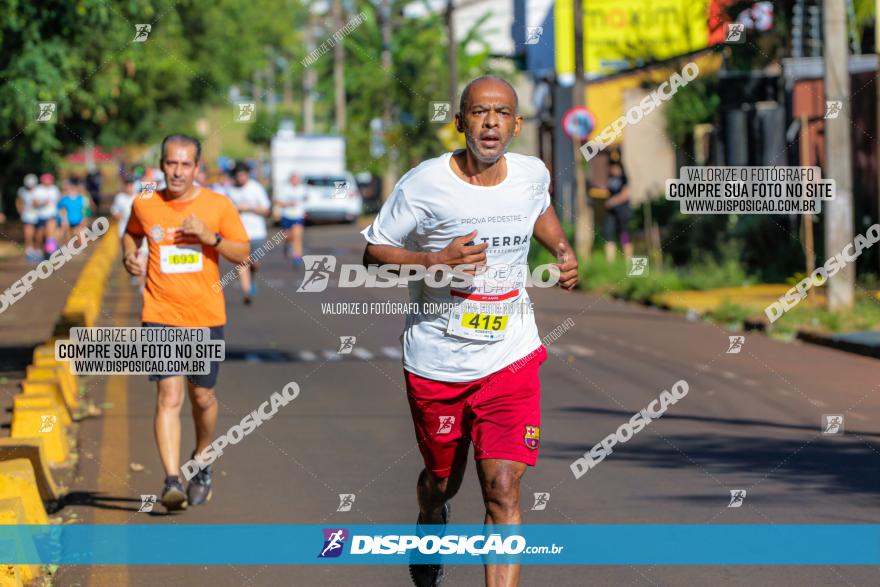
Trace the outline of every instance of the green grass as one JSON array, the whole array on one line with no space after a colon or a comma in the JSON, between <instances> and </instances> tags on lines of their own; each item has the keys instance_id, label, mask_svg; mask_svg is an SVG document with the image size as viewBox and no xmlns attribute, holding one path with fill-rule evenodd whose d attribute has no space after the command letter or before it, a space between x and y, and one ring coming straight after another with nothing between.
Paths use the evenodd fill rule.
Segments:
<instances>
[{"instance_id":1,"label":"green grass","mask_svg":"<svg viewBox=\"0 0 880 587\"><path fill-rule=\"evenodd\" d=\"M629 277L627 264L620 253L611 263L606 260L603 251L598 250L593 252L588 261L579 260L580 288L601 293L606 293L640 302L647 301L652 295L666 291L702 290L750 284L754 282L735 261L731 260L719 263L713 260L705 260L685 268L656 267L652 265L647 276L641 277ZM556 262L555 257L533 240L529 256L529 262L532 269L537 265Z\"/></svg>"},{"instance_id":2,"label":"green grass","mask_svg":"<svg viewBox=\"0 0 880 587\"><path fill-rule=\"evenodd\" d=\"M789 311L773 324L771 330L773 334L783 336L789 335L802 328L808 328L828 332L847 332L877 329L880 324L880 301L867 295L860 295L856 300L853 309L844 311L832 312L826 308L809 308L802 304Z\"/></svg>"},{"instance_id":3,"label":"green grass","mask_svg":"<svg viewBox=\"0 0 880 587\"><path fill-rule=\"evenodd\" d=\"M628 277L627 264L620 254L611 262L606 261L602 250L595 250L587 262L581 259L579 263L580 281L579 288L596 293L611 295L635 302L646 303L655 295L668 291L705 290L759 284L755 277L749 276L735 260L716 261L712 259L703 259L686 267L678 268L650 266L648 275L644 277ZM868 295L861 294L852 310L835 313L823 308L811 308L804 304L797 306L775 322L768 331L772 337L790 338L798 329L809 328L830 332L855 331L876 329L880 323L880 301ZM748 318L755 316L755 311L726 300L706 316L710 320L739 329ZM557 262L555 257L533 240L529 256L530 268L541 264ZM796 282L797 275L788 281Z\"/></svg>"}]
</instances>

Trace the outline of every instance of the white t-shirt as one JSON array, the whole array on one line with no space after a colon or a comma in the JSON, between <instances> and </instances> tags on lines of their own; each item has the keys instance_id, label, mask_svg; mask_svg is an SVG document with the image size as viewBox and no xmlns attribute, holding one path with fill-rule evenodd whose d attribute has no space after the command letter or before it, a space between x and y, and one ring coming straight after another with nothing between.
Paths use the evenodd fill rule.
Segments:
<instances>
[{"instance_id":1,"label":"white t-shirt","mask_svg":"<svg viewBox=\"0 0 880 587\"><path fill-rule=\"evenodd\" d=\"M294 220L303 219L305 212L305 200L307 191L305 186L301 184L294 186L287 183L280 191L276 199L277 203L282 207L282 217L288 219Z\"/></svg>"},{"instance_id":2,"label":"white t-shirt","mask_svg":"<svg viewBox=\"0 0 880 587\"><path fill-rule=\"evenodd\" d=\"M229 189L229 196L232 202L239 208L243 207L270 208L271 204L264 188L255 179L250 179L242 186L231 185ZM239 214L250 241L267 238L266 218L252 212L244 212Z\"/></svg>"},{"instance_id":3,"label":"white t-shirt","mask_svg":"<svg viewBox=\"0 0 880 587\"><path fill-rule=\"evenodd\" d=\"M114 217L118 215L122 216L120 220L118 229L120 238L124 235L132 209L135 196L126 192L119 192L114 198L110 210Z\"/></svg>"},{"instance_id":4,"label":"white t-shirt","mask_svg":"<svg viewBox=\"0 0 880 587\"><path fill-rule=\"evenodd\" d=\"M548 169L540 159L507 152L507 177L497 186L474 186L458 177L450 166L451 152L427 161L403 175L371 226L361 232L369 243L395 246L421 252L435 252L444 249L453 239L476 230L475 244L488 243L486 264L500 274L505 266L525 268L531 237L536 220L550 205ZM514 312L507 317L502 338L495 340L477 340L448 332L455 322L458 333L462 319L467 320L466 309L461 315L449 314L408 315L402 339L405 369L419 376L446 382L462 382L475 380L497 371L526 356L541 345L534 317L530 312ZM419 304L462 303L462 294L455 295L450 287L429 287L423 280L409 283L410 301ZM525 287L508 287L511 282L505 280L506 286L501 288L484 285L473 293L484 294L479 300L503 299L504 303L522 308L530 303Z\"/></svg>"},{"instance_id":5,"label":"white t-shirt","mask_svg":"<svg viewBox=\"0 0 880 587\"><path fill-rule=\"evenodd\" d=\"M23 186L18 189L17 197L22 203L22 209L20 214L22 222L29 224L34 224L39 220L38 212L33 203L33 190Z\"/></svg>"},{"instance_id":6,"label":"white t-shirt","mask_svg":"<svg viewBox=\"0 0 880 587\"><path fill-rule=\"evenodd\" d=\"M60 191L58 187L54 185L48 185L38 184L32 191L32 196L38 215L41 220L45 220L56 217L57 212L57 205L61 197Z\"/></svg>"}]
</instances>

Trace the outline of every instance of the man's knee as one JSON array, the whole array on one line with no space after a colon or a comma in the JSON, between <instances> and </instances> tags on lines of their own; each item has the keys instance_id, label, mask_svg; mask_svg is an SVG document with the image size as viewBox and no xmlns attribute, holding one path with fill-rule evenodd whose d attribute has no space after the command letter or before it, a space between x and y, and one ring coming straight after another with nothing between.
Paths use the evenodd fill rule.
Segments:
<instances>
[{"instance_id":1,"label":"man's knee","mask_svg":"<svg viewBox=\"0 0 880 587\"><path fill-rule=\"evenodd\" d=\"M193 405L203 410L212 407L216 402L216 398L213 390L205 388L195 387L192 392L192 398Z\"/></svg>"},{"instance_id":2,"label":"man's knee","mask_svg":"<svg viewBox=\"0 0 880 587\"><path fill-rule=\"evenodd\" d=\"M485 477L483 481L483 492L487 510L502 512L517 510L519 506L520 486L520 479L523 473L513 468L505 468Z\"/></svg>"},{"instance_id":3,"label":"man's knee","mask_svg":"<svg viewBox=\"0 0 880 587\"><path fill-rule=\"evenodd\" d=\"M158 409L164 411L180 411L183 401L183 394L181 388L174 386L164 386L160 385L158 393Z\"/></svg>"},{"instance_id":4,"label":"man's knee","mask_svg":"<svg viewBox=\"0 0 880 587\"><path fill-rule=\"evenodd\" d=\"M461 483L461 479L454 476L440 478L431 473L425 468L420 475L419 480L419 486L433 497L436 497L438 501L446 501L452 498L457 492Z\"/></svg>"}]
</instances>

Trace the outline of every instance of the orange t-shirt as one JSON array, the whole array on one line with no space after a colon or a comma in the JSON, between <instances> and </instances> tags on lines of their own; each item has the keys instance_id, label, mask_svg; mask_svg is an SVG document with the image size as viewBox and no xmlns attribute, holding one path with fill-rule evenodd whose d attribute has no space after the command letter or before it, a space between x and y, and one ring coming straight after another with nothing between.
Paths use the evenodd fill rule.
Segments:
<instances>
[{"instance_id":1,"label":"orange t-shirt","mask_svg":"<svg viewBox=\"0 0 880 587\"><path fill-rule=\"evenodd\" d=\"M144 236L148 242L149 255L142 314L142 322L154 322L173 326L204 327L224 325L226 321L225 304L220 281L218 261L219 254L214 247L201 244L196 237L183 234L180 229L184 220L192 214L204 222L212 233L219 232L225 240L248 242L248 238L236 208L229 199L222 195L203 187L195 199L180 204L166 197L165 190L157 191L149 197L136 197L126 231L133 236Z\"/></svg>"}]
</instances>

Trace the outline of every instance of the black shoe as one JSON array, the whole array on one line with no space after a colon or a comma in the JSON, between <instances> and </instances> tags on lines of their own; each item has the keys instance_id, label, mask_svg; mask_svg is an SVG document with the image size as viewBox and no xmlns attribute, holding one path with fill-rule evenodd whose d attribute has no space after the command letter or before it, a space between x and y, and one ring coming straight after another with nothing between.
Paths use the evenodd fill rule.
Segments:
<instances>
[{"instance_id":1,"label":"black shoe","mask_svg":"<svg viewBox=\"0 0 880 587\"><path fill-rule=\"evenodd\" d=\"M191 480L187 489L187 497L189 504L195 506L204 504L211 499L212 493L212 475L211 466L208 465L197 473Z\"/></svg>"},{"instance_id":2,"label":"black shoe","mask_svg":"<svg viewBox=\"0 0 880 587\"><path fill-rule=\"evenodd\" d=\"M187 505L187 496L180 481L176 479L170 480L166 480L165 486L161 495L161 502L168 512L186 509Z\"/></svg>"},{"instance_id":3,"label":"black shoe","mask_svg":"<svg viewBox=\"0 0 880 587\"><path fill-rule=\"evenodd\" d=\"M415 587L436 587L440 586L445 576L444 566L441 564L410 564L409 569L411 578ZM442 512L443 524L447 524L450 516L450 508L448 502L445 504ZM420 526L422 522L417 517L417 533L421 533Z\"/></svg>"},{"instance_id":4,"label":"black shoe","mask_svg":"<svg viewBox=\"0 0 880 587\"><path fill-rule=\"evenodd\" d=\"M251 305L252 301L250 296L246 295L245 295L243 299L243 301L244 305L249 306Z\"/></svg>"}]
</instances>

